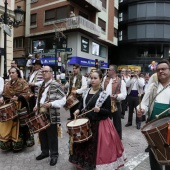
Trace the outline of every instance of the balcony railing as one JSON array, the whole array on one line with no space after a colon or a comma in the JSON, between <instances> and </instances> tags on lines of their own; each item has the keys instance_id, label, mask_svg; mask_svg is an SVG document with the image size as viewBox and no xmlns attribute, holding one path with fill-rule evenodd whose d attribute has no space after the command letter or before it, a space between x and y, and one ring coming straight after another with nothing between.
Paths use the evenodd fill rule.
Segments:
<instances>
[{"instance_id":1,"label":"balcony railing","mask_svg":"<svg viewBox=\"0 0 170 170\"><path fill-rule=\"evenodd\" d=\"M102 11L102 2L99 0L84 0L87 2L98 9L100 11Z\"/></svg>"},{"instance_id":2,"label":"balcony railing","mask_svg":"<svg viewBox=\"0 0 170 170\"><path fill-rule=\"evenodd\" d=\"M77 29L81 29L88 32L93 34L97 36L100 36L101 32L101 27L99 27L99 26L84 18L80 16L78 16L76 17L68 18L60 20L55 21L56 28L58 27L61 31L61 29L64 30Z\"/></svg>"}]
</instances>

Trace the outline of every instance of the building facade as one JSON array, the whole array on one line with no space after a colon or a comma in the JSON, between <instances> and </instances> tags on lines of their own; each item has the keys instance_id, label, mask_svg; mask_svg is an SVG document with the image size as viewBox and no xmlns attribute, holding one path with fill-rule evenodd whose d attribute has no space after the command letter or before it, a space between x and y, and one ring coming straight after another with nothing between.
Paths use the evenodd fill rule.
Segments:
<instances>
[{"instance_id":1,"label":"building facade","mask_svg":"<svg viewBox=\"0 0 170 170\"><path fill-rule=\"evenodd\" d=\"M163 58L169 59L170 55L170 47L169 49L170 41L170 15L169 11L170 7L170 1L156 0L119 0L119 31L118 35L119 49L119 53L120 57L118 63L121 64L125 64L130 65L128 64L138 65L142 67L145 72L149 71L148 65L153 61L157 61L157 62Z\"/></svg>"},{"instance_id":2,"label":"building facade","mask_svg":"<svg viewBox=\"0 0 170 170\"><path fill-rule=\"evenodd\" d=\"M81 0L83 1L75 0L57 0L59 1L52 0L48 0L48 2L45 0L27 0L26 11L26 17L25 36L29 41L30 47L29 49L31 53L41 52L42 60L44 64L51 65L53 68L56 63L59 67L56 69L61 69L61 65L60 58L69 57L68 64L68 70L72 70L71 66L76 63L80 64L84 73L90 71L90 67L94 67L96 58L99 62L103 61L101 68L108 68L108 47L112 47L117 46L118 12L118 0Z\"/></svg>"},{"instance_id":3,"label":"building facade","mask_svg":"<svg viewBox=\"0 0 170 170\"><path fill-rule=\"evenodd\" d=\"M2 17L1 19L0 24L0 76L3 77L4 73L4 25L2 21ZM6 52L7 50L6 55L7 63L6 61L7 66L7 70L9 69L11 61L13 57L13 29L11 28L12 35L11 36L7 35L6 45L7 47ZM14 1L12 0L8 0L7 11L8 16L12 19L14 18ZM4 1L0 1L0 17L4 15L5 10L5 6Z\"/></svg>"}]
</instances>

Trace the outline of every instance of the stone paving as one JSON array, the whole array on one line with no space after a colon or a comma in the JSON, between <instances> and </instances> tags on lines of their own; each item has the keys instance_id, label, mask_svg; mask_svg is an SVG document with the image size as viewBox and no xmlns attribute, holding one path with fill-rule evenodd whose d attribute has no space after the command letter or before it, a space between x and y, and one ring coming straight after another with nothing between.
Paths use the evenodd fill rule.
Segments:
<instances>
[{"instance_id":1,"label":"stone paving","mask_svg":"<svg viewBox=\"0 0 170 170\"><path fill-rule=\"evenodd\" d=\"M76 169L73 165L68 162L68 137L66 125L67 121L67 119L69 116L69 112L67 112L63 109L61 109L61 116L63 132L63 138L59 138L59 157L58 162L56 166L52 167L49 164L49 158L39 161L35 161L35 157L40 154L40 147L38 143L37 142L37 135L35 135L36 145L30 148L27 148L23 151L18 153L8 152L4 152L0 151L0 170L54 170L76 170ZM142 134L141 135L141 131L136 129L135 122L132 126L128 127L124 127L124 126L127 122L127 112L125 118L126 119L122 119L123 135L123 140L122 140L126 153L127 157L127 161L125 165L126 166L121 169L124 170L133 170L131 169L139 170L143 170L142 167L146 170L150 170L149 166L148 157L148 156L144 151L147 146L146 142Z\"/></svg>"}]
</instances>

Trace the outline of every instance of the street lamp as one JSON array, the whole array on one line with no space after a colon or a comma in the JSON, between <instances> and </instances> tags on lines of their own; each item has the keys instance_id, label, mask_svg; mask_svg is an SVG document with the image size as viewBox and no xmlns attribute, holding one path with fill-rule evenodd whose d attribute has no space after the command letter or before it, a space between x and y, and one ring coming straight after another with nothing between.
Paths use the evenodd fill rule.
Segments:
<instances>
[{"instance_id":1,"label":"street lamp","mask_svg":"<svg viewBox=\"0 0 170 170\"><path fill-rule=\"evenodd\" d=\"M7 39L7 33L10 37L11 35L11 33L10 28L15 27L17 27L19 25L22 20L24 13L24 12L19 5L17 8L17 9L14 10L15 16L14 21L11 19L7 13L7 4L8 6L7 0L4 1L5 9L4 13L0 18L0 23L3 23L4 25L4 79L8 78L7 77L7 52L6 48L7 49L6 45Z\"/></svg>"}]
</instances>

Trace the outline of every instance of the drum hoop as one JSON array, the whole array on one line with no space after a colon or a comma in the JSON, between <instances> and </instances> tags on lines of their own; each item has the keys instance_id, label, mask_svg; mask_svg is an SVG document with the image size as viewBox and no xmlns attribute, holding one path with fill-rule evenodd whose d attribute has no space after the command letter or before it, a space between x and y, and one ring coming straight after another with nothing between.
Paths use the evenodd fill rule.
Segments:
<instances>
[{"instance_id":1,"label":"drum hoop","mask_svg":"<svg viewBox=\"0 0 170 170\"><path fill-rule=\"evenodd\" d=\"M50 125L49 121L48 124L37 130L33 131L30 129L30 133L34 134L39 132L49 127ZM29 128L29 125L27 123L26 121L26 123L28 126Z\"/></svg>"},{"instance_id":2,"label":"drum hoop","mask_svg":"<svg viewBox=\"0 0 170 170\"><path fill-rule=\"evenodd\" d=\"M92 136L92 132L88 137L82 140L74 141L72 142L75 143L82 143L88 141Z\"/></svg>"},{"instance_id":3,"label":"drum hoop","mask_svg":"<svg viewBox=\"0 0 170 170\"><path fill-rule=\"evenodd\" d=\"M75 121L75 120L73 120L69 121L66 125L66 127L70 127L71 128L76 127L80 127L80 126L85 124L88 123L89 125L90 121L88 118L78 118L80 119L75 119L77 120L84 119L86 119L88 121L84 123L76 126L68 126L69 123Z\"/></svg>"},{"instance_id":4,"label":"drum hoop","mask_svg":"<svg viewBox=\"0 0 170 170\"><path fill-rule=\"evenodd\" d=\"M14 106L15 107L13 103L7 103L9 104L2 105L0 108L0 110L6 108L8 108L10 106Z\"/></svg>"}]
</instances>

